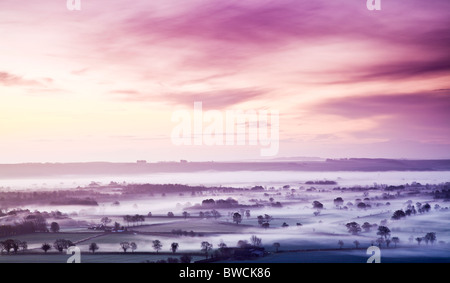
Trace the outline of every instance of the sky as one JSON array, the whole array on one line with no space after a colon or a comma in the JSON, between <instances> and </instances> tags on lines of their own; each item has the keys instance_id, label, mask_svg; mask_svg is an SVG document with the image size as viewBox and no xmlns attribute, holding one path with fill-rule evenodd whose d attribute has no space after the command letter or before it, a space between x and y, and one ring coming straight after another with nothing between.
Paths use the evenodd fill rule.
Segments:
<instances>
[{"instance_id":1,"label":"sky","mask_svg":"<svg viewBox=\"0 0 450 283\"><path fill-rule=\"evenodd\" d=\"M381 0L381 11L368 11L365 0L173 0L127 1L81 0L81 10L69 11L64 1L29 1L1 0L0 8L0 163L111 161L116 162L189 160L196 161L215 161L304 156L331 158L348 158L352 157L430 159L450 158L450 2L446 0ZM276 150L272 156L261 156L261 149L268 146L260 141L243 145L205 144L176 144L172 133L179 123L172 117L179 111L192 114L187 124L194 125L194 102L202 102L203 113L214 110L217 117L225 117L228 110L279 113L279 123L269 119L267 127L277 130ZM202 120L203 136L212 128L225 135L233 135L218 126L220 120ZM256 129L261 130L265 124L257 124Z\"/></svg>"}]
</instances>

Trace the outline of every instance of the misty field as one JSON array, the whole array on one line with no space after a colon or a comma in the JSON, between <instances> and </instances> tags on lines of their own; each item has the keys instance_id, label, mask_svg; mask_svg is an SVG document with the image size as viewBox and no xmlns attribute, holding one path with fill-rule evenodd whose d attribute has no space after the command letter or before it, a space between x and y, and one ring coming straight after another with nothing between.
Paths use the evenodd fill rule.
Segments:
<instances>
[{"instance_id":1,"label":"misty field","mask_svg":"<svg viewBox=\"0 0 450 283\"><path fill-rule=\"evenodd\" d=\"M62 238L81 249L82 262L165 262L169 257L178 260L182 255L191 256L191 262L205 259L222 262L245 262L249 260L256 262L366 262L370 256L365 252L369 246L379 246L382 262L450 262L450 217L448 197L448 183L422 185L415 182L403 185L339 186L339 182L310 181L247 185L242 187L217 186L121 184L113 182L106 185L98 183L76 189L77 203L81 199L89 199L89 205L69 204L76 198L65 188L58 191L41 189L30 198L26 190L21 194L4 192L0 203L3 207L0 223L3 227L1 262L65 262L68 258L64 246L59 252L53 243ZM15 232L14 228L40 219L46 230L31 233ZM225 251L250 251L257 247L264 254L240 256L225 255ZM17 249L7 244L9 238L20 244ZM46 253L42 248L43 243L48 243L51 247ZM380 227L386 227L388 232L383 234ZM94 242L97 248L93 251L91 247Z\"/></svg>"}]
</instances>

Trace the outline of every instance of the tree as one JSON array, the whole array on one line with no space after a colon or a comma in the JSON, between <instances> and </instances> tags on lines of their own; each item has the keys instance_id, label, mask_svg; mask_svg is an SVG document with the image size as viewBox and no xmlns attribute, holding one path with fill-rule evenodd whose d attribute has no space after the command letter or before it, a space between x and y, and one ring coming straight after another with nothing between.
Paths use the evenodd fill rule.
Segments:
<instances>
[{"instance_id":1,"label":"tree","mask_svg":"<svg viewBox=\"0 0 450 283\"><path fill-rule=\"evenodd\" d=\"M366 209L367 207L367 205L363 202L361 202L357 204L357 208L360 209Z\"/></svg>"},{"instance_id":2,"label":"tree","mask_svg":"<svg viewBox=\"0 0 450 283\"><path fill-rule=\"evenodd\" d=\"M259 247L261 245L262 241L262 239L257 237L258 236L252 235L250 239L251 242L253 246L255 246Z\"/></svg>"},{"instance_id":3,"label":"tree","mask_svg":"<svg viewBox=\"0 0 450 283\"><path fill-rule=\"evenodd\" d=\"M422 206L422 210L425 212L429 212L431 208L431 207L427 202L426 204Z\"/></svg>"},{"instance_id":4,"label":"tree","mask_svg":"<svg viewBox=\"0 0 450 283\"><path fill-rule=\"evenodd\" d=\"M274 248L275 247L277 254L281 245L279 244L281 243L276 242L274 243L273 244Z\"/></svg>"},{"instance_id":5,"label":"tree","mask_svg":"<svg viewBox=\"0 0 450 283\"><path fill-rule=\"evenodd\" d=\"M63 250L69 248L70 246L74 246L74 245L70 240L62 239L58 239L54 242L53 247L60 252L63 252Z\"/></svg>"},{"instance_id":6,"label":"tree","mask_svg":"<svg viewBox=\"0 0 450 283\"><path fill-rule=\"evenodd\" d=\"M227 245L222 241L221 241L218 246L219 246L219 248L222 252L226 247L227 249Z\"/></svg>"},{"instance_id":7,"label":"tree","mask_svg":"<svg viewBox=\"0 0 450 283\"><path fill-rule=\"evenodd\" d=\"M422 237L418 237L414 239L418 242L419 247L421 243L421 241L424 239Z\"/></svg>"},{"instance_id":8,"label":"tree","mask_svg":"<svg viewBox=\"0 0 450 283\"><path fill-rule=\"evenodd\" d=\"M361 243L357 240L356 239L353 243L355 244L356 249L358 249L358 248L360 244Z\"/></svg>"},{"instance_id":9,"label":"tree","mask_svg":"<svg viewBox=\"0 0 450 283\"><path fill-rule=\"evenodd\" d=\"M184 210L182 214L185 219L187 219L189 217L189 213L185 211Z\"/></svg>"},{"instance_id":10,"label":"tree","mask_svg":"<svg viewBox=\"0 0 450 283\"><path fill-rule=\"evenodd\" d=\"M60 231L60 227L58 223L56 222L52 222L50 228L51 231L55 233L59 232Z\"/></svg>"},{"instance_id":11,"label":"tree","mask_svg":"<svg viewBox=\"0 0 450 283\"><path fill-rule=\"evenodd\" d=\"M127 221L127 225L129 228L129 222L131 221L132 217L129 215L125 215L123 218L126 223Z\"/></svg>"},{"instance_id":12,"label":"tree","mask_svg":"<svg viewBox=\"0 0 450 283\"><path fill-rule=\"evenodd\" d=\"M376 242L377 242L379 247L381 247L381 246L385 241L386 240L382 237L378 238L377 238Z\"/></svg>"},{"instance_id":13,"label":"tree","mask_svg":"<svg viewBox=\"0 0 450 283\"><path fill-rule=\"evenodd\" d=\"M152 246L155 251L156 249L157 254L162 248L162 244L159 240L155 240L153 241L152 242Z\"/></svg>"},{"instance_id":14,"label":"tree","mask_svg":"<svg viewBox=\"0 0 450 283\"><path fill-rule=\"evenodd\" d=\"M44 250L45 253L47 253L47 251L51 249L51 245L47 243L43 243L45 244L42 244L41 249Z\"/></svg>"},{"instance_id":15,"label":"tree","mask_svg":"<svg viewBox=\"0 0 450 283\"><path fill-rule=\"evenodd\" d=\"M174 254L177 250L179 246L179 244L175 242L174 241L171 245L171 249Z\"/></svg>"},{"instance_id":16,"label":"tree","mask_svg":"<svg viewBox=\"0 0 450 283\"><path fill-rule=\"evenodd\" d=\"M341 239L340 241L339 239L338 244L340 248L341 250L342 248L344 244L344 243Z\"/></svg>"},{"instance_id":17,"label":"tree","mask_svg":"<svg viewBox=\"0 0 450 283\"><path fill-rule=\"evenodd\" d=\"M89 247L89 251L92 251L92 253L96 253L94 252L99 249L98 245L94 242L90 244Z\"/></svg>"},{"instance_id":18,"label":"tree","mask_svg":"<svg viewBox=\"0 0 450 283\"><path fill-rule=\"evenodd\" d=\"M131 242L130 245L130 247L133 253L137 248L137 244L135 242Z\"/></svg>"},{"instance_id":19,"label":"tree","mask_svg":"<svg viewBox=\"0 0 450 283\"><path fill-rule=\"evenodd\" d=\"M406 213L402 210L398 210L396 211L395 211L392 217L392 219L397 220L401 220L399 219L404 218L406 217Z\"/></svg>"},{"instance_id":20,"label":"tree","mask_svg":"<svg viewBox=\"0 0 450 283\"><path fill-rule=\"evenodd\" d=\"M262 226L262 225L264 222L264 217L261 215L260 214L257 218L258 222L258 224Z\"/></svg>"},{"instance_id":21,"label":"tree","mask_svg":"<svg viewBox=\"0 0 450 283\"><path fill-rule=\"evenodd\" d=\"M173 218L174 217L174 213L172 212L168 212L167 216L168 214L168 217Z\"/></svg>"},{"instance_id":22,"label":"tree","mask_svg":"<svg viewBox=\"0 0 450 283\"><path fill-rule=\"evenodd\" d=\"M339 207L343 205L344 201L341 197L339 197L333 200L333 201L336 207Z\"/></svg>"},{"instance_id":23,"label":"tree","mask_svg":"<svg viewBox=\"0 0 450 283\"><path fill-rule=\"evenodd\" d=\"M431 233L427 233L424 238L425 241L428 246L428 242L431 242L432 245L436 240L436 233L434 232L429 232Z\"/></svg>"},{"instance_id":24,"label":"tree","mask_svg":"<svg viewBox=\"0 0 450 283\"><path fill-rule=\"evenodd\" d=\"M240 214L237 212L233 214L233 223L234 221L237 225L238 224L242 222L242 218L241 214Z\"/></svg>"},{"instance_id":25,"label":"tree","mask_svg":"<svg viewBox=\"0 0 450 283\"><path fill-rule=\"evenodd\" d=\"M366 222L361 226L363 228L365 232L370 232L370 231L372 227L372 225L370 223Z\"/></svg>"},{"instance_id":26,"label":"tree","mask_svg":"<svg viewBox=\"0 0 450 283\"><path fill-rule=\"evenodd\" d=\"M392 240L393 244L394 242L394 247L398 246L397 245L400 241L398 237L393 237Z\"/></svg>"},{"instance_id":27,"label":"tree","mask_svg":"<svg viewBox=\"0 0 450 283\"><path fill-rule=\"evenodd\" d=\"M355 222L349 222L351 223L347 223L346 226L348 230L348 232L352 234L353 235L355 235L359 233L360 231L361 233L361 228L359 224Z\"/></svg>"},{"instance_id":28,"label":"tree","mask_svg":"<svg viewBox=\"0 0 450 283\"><path fill-rule=\"evenodd\" d=\"M315 209L319 209L319 210L324 208L323 204L318 201L313 201L313 208Z\"/></svg>"},{"instance_id":29,"label":"tree","mask_svg":"<svg viewBox=\"0 0 450 283\"><path fill-rule=\"evenodd\" d=\"M385 242L387 247L389 247L389 246L391 242L391 240L390 239L386 239Z\"/></svg>"},{"instance_id":30,"label":"tree","mask_svg":"<svg viewBox=\"0 0 450 283\"><path fill-rule=\"evenodd\" d=\"M208 252L212 249L213 245L206 241L203 241L201 244L201 251L205 253L206 258L208 258Z\"/></svg>"},{"instance_id":31,"label":"tree","mask_svg":"<svg viewBox=\"0 0 450 283\"><path fill-rule=\"evenodd\" d=\"M269 222L264 222L262 225L263 228L265 229L269 228L270 225Z\"/></svg>"},{"instance_id":32,"label":"tree","mask_svg":"<svg viewBox=\"0 0 450 283\"><path fill-rule=\"evenodd\" d=\"M125 254L126 252L130 247L130 243L125 241L126 242L121 242L120 245L124 252Z\"/></svg>"},{"instance_id":33,"label":"tree","mask_svg":"<svg viewBox=\"0 0 450 283\"><path fill-rule=\"evenodd\" d=\"M15 254L16 253L19 247L20 241L15 240L11 239L7 239L7 240L1 242L2 249L7 251L8 255L12 249L13 251L14 249Z\"/></svg>"},{"instance_id":34,"label":"tree","mask_svg":"<svg viewBox=\"0 0 450 283\"><path fill-rule=\"evenodd\" d=\"M385 226L379 226L378 229L377 235L378 235L385 238L386 239L390 236L390 232L391 232L389 228Z\"/></svg>"}]
</instances>

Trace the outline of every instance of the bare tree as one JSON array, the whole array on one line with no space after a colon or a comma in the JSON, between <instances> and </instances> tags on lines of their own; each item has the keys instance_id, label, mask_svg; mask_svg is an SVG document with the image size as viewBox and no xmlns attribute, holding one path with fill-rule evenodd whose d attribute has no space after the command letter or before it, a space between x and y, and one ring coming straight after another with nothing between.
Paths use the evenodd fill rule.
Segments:
<instances>
[{"instance_id":1,"label":"bare tree","mask_svg":"<svg viewBox=\"0 0 450 283\"><path fill-rule=\"evenodd\" d=\"M259 247L261 245L262 241L262 239L257 237L258 236L252 235L250 239L251 242L253 246L255 246Z\"/></svg>"}]
</instances>

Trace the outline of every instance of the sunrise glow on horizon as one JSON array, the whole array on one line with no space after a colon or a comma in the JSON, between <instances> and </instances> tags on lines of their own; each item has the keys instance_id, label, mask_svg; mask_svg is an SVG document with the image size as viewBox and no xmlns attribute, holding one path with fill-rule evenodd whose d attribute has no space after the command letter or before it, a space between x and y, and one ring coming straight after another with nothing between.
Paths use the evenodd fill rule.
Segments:
<instances>
[{"instance_id":1,"label":"sunrise glow on horizon","mask_svg":"<svg viewBox=\"0 0 450 283\"><path fill-rule=\"evenodd\" d=\"M243 160L260 158L260 147L248 145L243 146L173 145L170 134L176 125L171 119L175 110L193 111L195 102L201 102L204 110L275 110L279 112L279 149L276 157L300 156L342 158L348 157L450 159L450 32L449 1L397 0L383 1L382 11L369 11L362 0L300 0L292 1L178 0L128 1L83 0L81 11L68 11L64 1L7 1L0 1L0 163L162 160Z\"/></svg>"}]
</instances>

